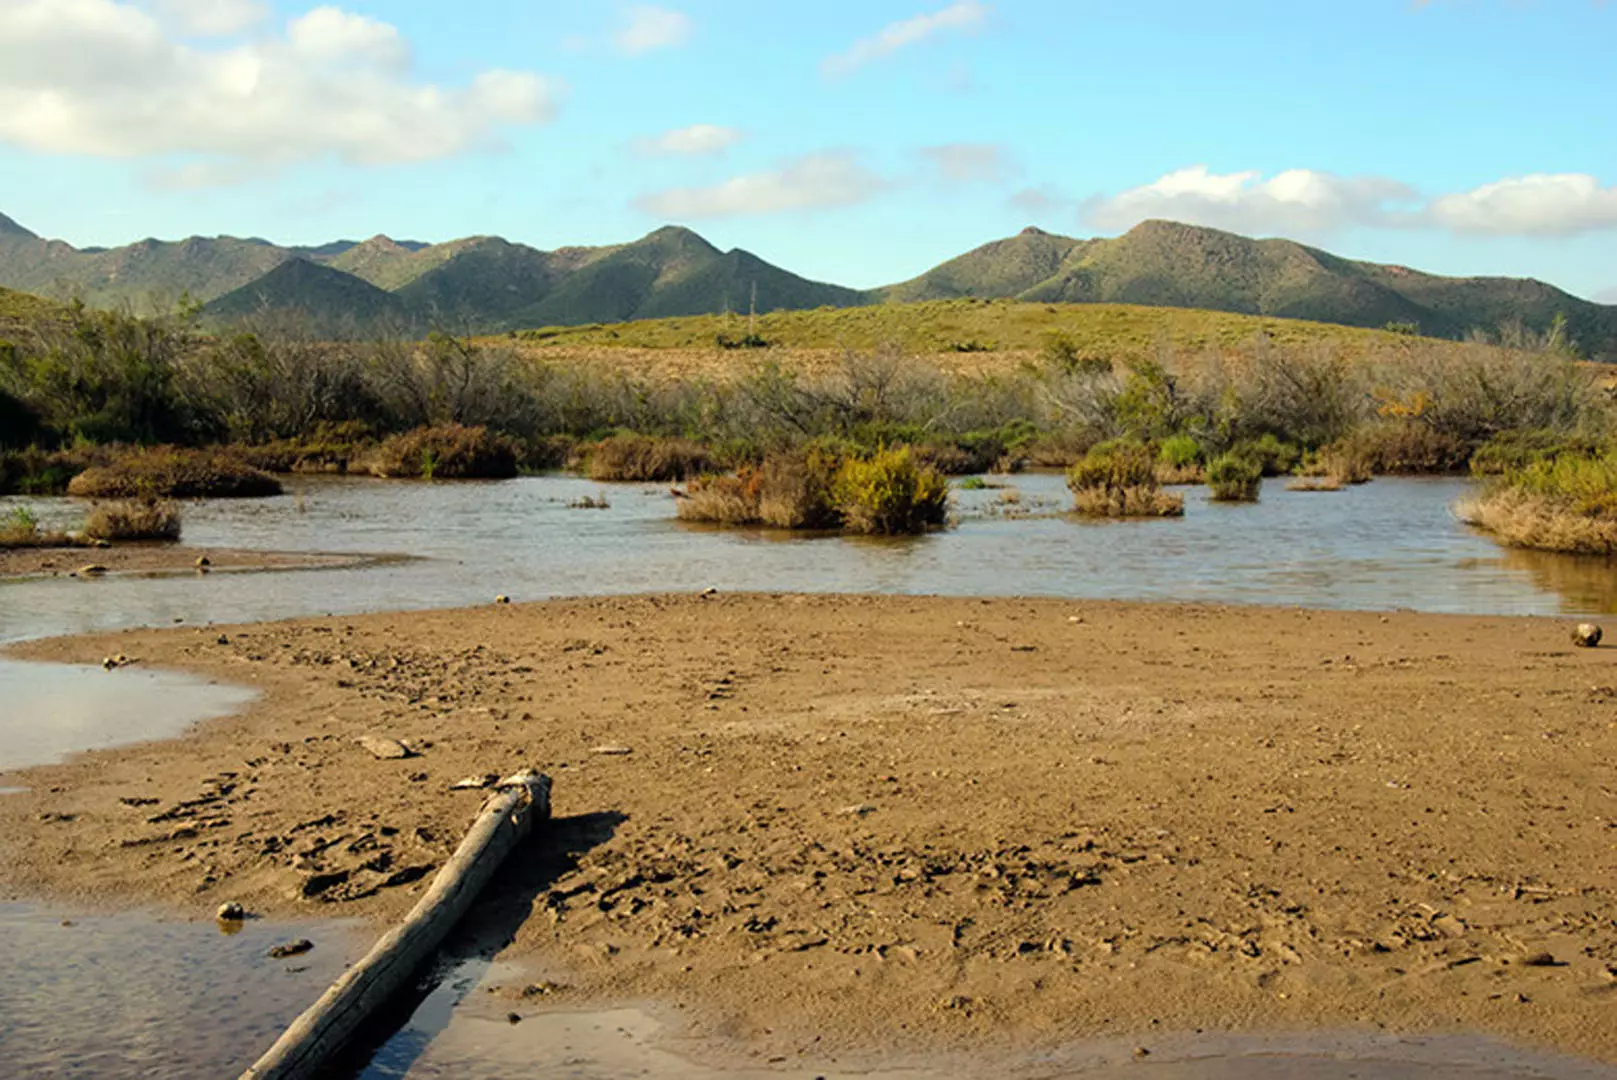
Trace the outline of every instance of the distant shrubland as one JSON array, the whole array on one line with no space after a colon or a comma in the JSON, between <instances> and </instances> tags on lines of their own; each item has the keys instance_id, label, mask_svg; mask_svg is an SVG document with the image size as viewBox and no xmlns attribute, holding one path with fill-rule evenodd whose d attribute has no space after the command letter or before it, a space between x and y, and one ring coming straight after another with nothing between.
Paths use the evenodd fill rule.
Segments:
<instances>
[{"instance_id":1,"label":"distant shrubland","mask_svg":"<svg viewBox=\"0 0 1617 1080\"><path fill-rule=\"evenodd\" d=\"M1098 332L985 322L1001 307L1007 319L1030 320L1029 305L968 305L974 321L940 328L950 342L1028 341L1017 358L974 370L879 344L812 358L790 348L711 350L698 373L675 378L656 365L603 360L604 350L537 349L514 339L471 340L438 333L422 341L322 342L281 321L220 338L199 333L187 313L147 318L71 307L34 322L9 323L0 346L0 490L61 491L76 474L98 466L79 489L133 499L217 492L188 485L186 469L241 476L242 489L268 490L258 471L378 472L419 477L508 476L520 469L576 465L599 479L680 480L716 470L761 486L767 465L831 446L838 461L869 460L880 449L907 446L915 465L946 473L1072 466L1099 445L1129 445L1128 468L1149 466L1153 483L1202 481L1215 463L1230 492L1247 489L1253 463L1264 476L1299 469L1346 484L1380 473L1514 468L1568 449L1606 446L1612 413L1595 367L1577 363L1557 339L1446 343L1396 334L1269 320L1159 310L1163 335L1150 344L1135 314L1125 344ZM925 312L859 309L858 319L920 318ZM842 311L792 313L797 322L856 318ZM227 456L187 457L181 450L230 446ZM1094 326L1112 327L1118 313L1096 308ZM112 447L165 447L130 458ZM1182 329L1200 316L1209 329L1198 337ZM781 506L802 505L800 494L781 496Z\"/></svg>"}]
</instances>

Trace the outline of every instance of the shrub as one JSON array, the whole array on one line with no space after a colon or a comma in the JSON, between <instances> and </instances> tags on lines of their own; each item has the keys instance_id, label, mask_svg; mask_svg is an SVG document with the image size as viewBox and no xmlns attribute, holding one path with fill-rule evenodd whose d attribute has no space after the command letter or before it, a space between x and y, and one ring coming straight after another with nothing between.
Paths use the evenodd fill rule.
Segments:
<instances>
[{"instance_id":1,"label":"shrub","mask_svg":"<svg viewBox=\"0 0 1617 1080\"><path fill-rule=\"evenodd\" d=\"M179 540L181 532L181 514L177 504L167 500L128 500L100 504L93 508L83 529L85 535L97 540L114 541Z\"/></svg>"},{"instance_id":2,"label":"shrub","mask_svg":"<svg viewBox=\"0 0 1617 1080\"><path fill-rule=\"evenodd\" d=\"M1596 456L1601 448L1599 442L1587 436L1571 435L1549 430L1512 430L1497 434L1475 450L1470 461L1470 471L1476 476L1497 476L1509 471L1523 469L1537 462L1561 456Z\"/></svg>"},{"instance_id":3,"label":"shrub","mask_svg":"<svg viewBox=\"0 0 1617 1080\"><path fill-rule=\"evenodd\" d=\"M1371 460L1362 448L1349 443L1339 442L1323 448L1311 456L1300 470L1302 476L1316 478L1326 478L1338 487L1365 483L1372 479L1373 473Z\"/></svg>"},{"instance_id":4,"label":"shrub","mask_svg":"<svg viewBox=\"0 0 1617 1080\"><path fill-rule=\"evenodd\" d=\"M1337 441L1335 448L1356 459L1362 460L1373 474L1408 474L1425 475L1450 473L1464 469L1470 456L1470 447L1459 437L1416 421L1379 422L1359 429Z\"/></svg>"},{"instance_id":5,"label":"shrub","mask_svg":"<svg viewBox=\"0 0 1617 1080\"><path fill-rule=\"evenodd\" d=\"M96 498L133 499L182 498L243 498L273 496L282 493L280 481L246 463L240 456L221 450L184 450L170 446L127 451L104 465L93 466L74 477L66 489L69 495Z\"/></svg>"},{"instance_id":6,"label":"shrub","mask_svg":"<svg viewBox=\"0 0 1617 1080\"><path fill-rule=\"evenodd\" d=\"M364 456L374 445L369 426L360 422L319 423L307 434L234 449L246 462L266 472L284 473L344 474L348 472L351 462Z\"/></svg>"},{"instance_id":7,"label":"shrub","mask_svg":"<svg viewBox=\"0 0 1617 1080\"><path fill-rule=\"evenodd\" d=\"M1158 482L1165 485L1200 483L1204 477L1205 471L1201 463L1201 448L1194 438L1185 434L1174 434L1159 442L1156 472Z\"/></svg>"},{"instance_id":8,"label":"shrub","mask_svg":"<svg viewBox=\"0 0 1617 1080\"><path fill-rule=\"evenodd\" d=\"M757 491L749 484L749 477L712 475L693 480L684 493L677 493L676 514L682 520L734 526L761 524Z\"/></svg>"},{"instance_id":9,"label":"shrub","mask_svg":"<svg viewBox=\"0 0 1617 1080\"><path fill-rule=\"evenodd\" d=\"M844 523L845 509L838 505L835 487L842 464L839 455L825 448L812 447L800 454L769 457L756 469L759 519L766 525L792 529L833 529Z\"/></svg>"},{"instance_id":10,"label":"shrub","mask_svg":"<svg viewBox=\"0 0 1617 1080\"><path fill-rule=\"evenodd\" d=\"M450 424L418 429L388 438L366 457L365 464L371 473L379 477L437 479L506 479L517 475L517 447L511 440L484 428Z\"/></svg>"},{"instance_id":11,"label":"shrub","mask_svg":"<svg viewBox=\"0 0 1617 1080\"><path fill-rule=\"evenodd\" d=\"M837 472L834 487L836 505L842 515L845 528L859 533L890 535L917 533L946 523L948 510L949 489L946 479L935 470L917 463L908 447L880 450L869 457L847 459Z\"/></svg>"},{"instance_id":12,"label":"shrub","mask_svg":"<svg viewBox=\"0 0 1617 1080\"><path fill-rule=\"evenodd\" d=\"M1215 501L1236 502L1255 502L1259 498L1263 473L1262 465L1257 459L1238 453L1227 453L1214 459L1207 467L1207 481Z\"/></svg>"},{"instance_id":13,"label":"shrub","mask_svg":"<svg viewBox=\"0 0 1617 1080\"><path fill-rule=\"evenodd\" d=\"M95 463L111 459L107 452L88 450L52 451L30 448L16 451L0 451L0 494L57 495L65 494L72 479Z\"/></svg>"},{"instance_id":14,"label":"shrub","mask_svg":"<svg viewBox=\"0 0 1617 1080\"><path fill-rule=\"evenodd\" d=\"M1506 472L1491 483L1480 496L1460 506L1462 519L1515 546L1567 552L1609 555L1617 553L1617 454L1609 451L1597 456L1568 454L1542 459Z\"/></svg>"},{"instance_id":15,"label":"shrub","mask_svg":"<svg viewBox=\"0 0 1617 1080\"><path fill-rule=\"evenodd\" d=\"M1257 461L1264 476L1279 476L1292 472L1301 460L1302 452L1298 447L1282 440L1272 433L1265 433L1260 438L1238 443L1232 451Z\"/></svg>"},{"instance_id":16,"label":"shrub","mask_svg":"<svg viewBox=\"0 0 1617 1080\"><path fill-rule=\"evenodd\" d=\"M712 470L712 461L706 447L686 439L620 434L604 440L589 449L587 457L587 475L595 481L622 481L665 482L683 480Z\"/></svg>"},{"instance_id":17,"label":"shrub","mask_svg":"<svg viewBox=\"0 0 1617 1080\"><path fill-rule=\"evenodd\" d=\"M1162 492L1156 475L1154 455L1147 446L1125 442L1114 442L1097 446L1070 468L1067 474L1068 487L1074 492L1076 510L1083 515L1109 517L1161 517L1183 515L1183 496Z\"/></svg>"}]
</instances>

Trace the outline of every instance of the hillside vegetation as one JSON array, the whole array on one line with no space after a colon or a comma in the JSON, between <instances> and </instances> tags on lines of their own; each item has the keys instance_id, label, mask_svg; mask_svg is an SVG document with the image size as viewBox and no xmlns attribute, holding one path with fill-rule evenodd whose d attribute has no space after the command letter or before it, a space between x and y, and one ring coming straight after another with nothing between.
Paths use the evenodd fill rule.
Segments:
<instances>
[{"instance_id":1,"label":"hillside vegetation","mask_svg":"<svg viewBox=\"0 0 1617 1080\"><path fill-rule=\"evenodd\" d=\"M776 311L750 319L744 315L676 317L603 325L545 328L518 333L519 341L542 349L599 348L697 350L718 354L727 366L748 366L763 348L872 350L884 346L915 354L955 354L977 366L1015 365L1037 351L1068 352L1073 357L1124 361L1149 355L1162 346L1189 351L1233 349L1261 334L1278 346L1331 345L1358 352L1373 345L1395 346L1409 338L1388 331L1222 312L1112 304L1033 303L1002 300L953 299L805 311ZM718 341L740 342L752 333L757 348L723 348Z\"/></svg>"}]
</instances>

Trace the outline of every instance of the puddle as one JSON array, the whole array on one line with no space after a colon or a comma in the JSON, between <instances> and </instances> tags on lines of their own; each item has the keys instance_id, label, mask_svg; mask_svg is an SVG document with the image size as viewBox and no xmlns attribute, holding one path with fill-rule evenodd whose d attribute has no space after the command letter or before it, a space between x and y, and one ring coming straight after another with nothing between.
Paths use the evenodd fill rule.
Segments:
<instances>
[{"instance_id":1,"label":"puddle","mask_svg":"<svg viewBox=\"0 0 1617 1080\"><path fill-rule=\"evenodd\" d=\"M44 664L0 659L0 772L57 761L74 752L178 735L196 722L237 711L257 695L252 689L212 683L179 674L128 667L108 672L97 666Z\"/></svg>"},{"instance_id":2,"label":"puddle","mask_svg":"<svg viewBox=\"0 0 1617 1080\"><path fill-rule=\"evenodd\" d=\"M1495 1039L1470 1036L1399 1037L1358 1033L1151 1036L1139 1056L1140 1039L1090 1041L1051 1051L910 1055L876 1065L801 1055L766 1059L731 1046L679 1036L677 1023L645 1008L537 1011L484 993L481 986L512 982L512 973L485 961L456 968L355 1077L359 1080L490 1080L518 1075L596 1080L638 1076L695 1080L1056 1080L1369 1080L1611 1080L1617 1069L1597 1063L1520 1050ZM509 1021L513 1008L522 1020Z\"/></svg>"},{"instance_id":3,"label":"puddle","mask_svg":"<svg viewBox=\"0 0 1617 1080\"><path fill-rule=\"evenodd\" d=\"M0 981L0 1075L114 1080L125 1077L210 1080L239 1074L364 950L369 941L354 922L246 922L236 934L224 935L216 924L165 922L143 914L78 915L32 905L0 904L0 953L6 974ZM303 937L316 948L291 960L270 960L265 954L271 946Z\"/></svg>"}]
</instances>

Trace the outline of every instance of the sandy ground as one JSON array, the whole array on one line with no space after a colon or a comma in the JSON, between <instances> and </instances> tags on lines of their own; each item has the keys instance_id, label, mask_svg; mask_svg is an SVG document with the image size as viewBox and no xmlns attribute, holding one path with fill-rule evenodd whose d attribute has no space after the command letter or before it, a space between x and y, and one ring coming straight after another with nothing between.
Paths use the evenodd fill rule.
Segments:
<instances>
[{"instance_id":1,"label":"sandy ground","mask_svg":"<svg viewBox=\"0 0 1617 1080\"><path fill-rule=\"evenodd\" d=\"M381 557L343 554L285 553L194 547L169 544L128 544L99 549L77 547L0 549L0 578L75 576L87 567L98 566L108 573L155 574L199 572L198 559L206 559L208 572L319 569L354 566L376 561Z\"/></svg>"},{"instance_id":2,"label":"sandy ground","mask_svg":"<svg viewBox=\"0 0 1617 1080\"><path fill-rule=\"evenodd\" d=\"M0 800L0 861L9 891L106 903L158 901L204 917L227 898L266 914L402 915L453 847L484 796L449 786L464 776L538 766L554 775L556 822L475 913L481 932L545 979L500 989L522 1011L597 1001L660 1000L682 1008L697 1030L783 1054L1052 1044L1083 1036L1206 1030L1478 1031L1617 1062L1617 651L1573 649L1560 621L1015 600L720 595L593 599L462 611L319 619L233 629L145 631L28 645L28 657L85 660L116 651L262 688L258 705L179 740L109 751L7 777L31 792ZM353 742L362 733L410 741L418 756L381 761Z\"/></svg>"}]
</instances>

